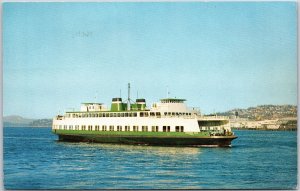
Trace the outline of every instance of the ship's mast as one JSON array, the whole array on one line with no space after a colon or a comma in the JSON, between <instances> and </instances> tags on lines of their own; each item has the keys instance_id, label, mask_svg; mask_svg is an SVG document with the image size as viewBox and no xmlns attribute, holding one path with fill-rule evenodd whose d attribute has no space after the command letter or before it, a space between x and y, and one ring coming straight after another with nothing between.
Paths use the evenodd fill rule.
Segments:
<instances>
[{"instance_id":1,"label":"ship's mast","mask_svg":"<svg viewBox=\"0 0 300 191\"><path fill-rule=\"evenodd\" d=\"M130 111L130 83L128 83L128 95L127 106L127 110Z\"/></svg>"},{"instance_id":2,"label":"ship's mast","mask_svg":"<svg viewBox=\"0 0 300 191\"><path fill-rule=\"evenodd\" d=\"M167 87L167 98L169 98L169 94L170 94L168 86Z\"/></svg>"}]
</instances>

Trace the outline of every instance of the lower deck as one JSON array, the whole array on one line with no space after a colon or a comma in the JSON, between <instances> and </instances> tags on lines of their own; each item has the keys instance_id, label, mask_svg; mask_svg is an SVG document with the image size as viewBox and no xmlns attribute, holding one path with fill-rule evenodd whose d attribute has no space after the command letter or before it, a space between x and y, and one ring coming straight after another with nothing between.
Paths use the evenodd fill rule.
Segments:
<instances>
[{"instance_id":1,"label":"lower deck","mask_svg":"<svg viewBox=\"0 0 300 191\"><path fill-rule=\"evenodd\" d=\"M185 133L183 132L130 132L96 131L87 131L65 130L53 130L52 132L58 135L60 141L85 142L111 143L132 144L156 145L177 146L199 146L203 145L216 146L230 146L233 139L238 138L233 135L211 135L210 132Z\"/></svg>"}]
</instances>

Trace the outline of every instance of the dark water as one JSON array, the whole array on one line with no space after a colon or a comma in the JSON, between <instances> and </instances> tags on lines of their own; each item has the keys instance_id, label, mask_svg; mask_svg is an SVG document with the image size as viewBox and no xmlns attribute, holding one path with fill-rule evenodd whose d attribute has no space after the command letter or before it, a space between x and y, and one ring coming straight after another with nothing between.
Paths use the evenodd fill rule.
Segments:
<instances>
[{"instance_id":1,"label":"dark water","mask_svg":"<svg viewBox=\"0 0 300 191\"><path fill-rule=\"evenodd\" d=\"M297 132L261 131L234 131L240 137L233 141L233 148L195 148L187 147L183 148L169 147L136 146L99 144L77 143L67 143L57 142L57 137L51 133L51 128L4 128L4 185L6 189L98 189L102 188L117 189L237 189L295 189L297 185Z\"/></svg>"}]
</instances>

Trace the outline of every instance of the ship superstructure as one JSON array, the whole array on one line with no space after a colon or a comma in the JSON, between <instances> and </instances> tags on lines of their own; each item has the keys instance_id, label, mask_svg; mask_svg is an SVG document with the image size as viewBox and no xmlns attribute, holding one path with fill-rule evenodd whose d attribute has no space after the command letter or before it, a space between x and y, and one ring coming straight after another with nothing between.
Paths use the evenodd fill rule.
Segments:
<instances>
[{"instance_id":1,"label":"ship superstructure","mask_svg":"<svg viewBox=\"0 0 300 191\"><path fill-rule=\"evenodd\" d=\"M188 108L185 103L186 99L170 98L161 99L159 103L154 103L149 110L146 106L146 100L142 98L136 99L134 103L130 98L130 85L128 85L128 97L127 101L123 102L121 97L113 98L110 109L108 109L101 103L82 103L80 111L69 111L64 114L54 117L53 122L52 131L59 136L59 140L64 141L80 141L89 142L112 143L138 144L157 145L166 145L179 146L186 145L190 146L194 145L205 146L230 146L233 139L237 138L231 130L228 117L218 116L203 116L197 108Z\"/></svg>"}]
</instances>

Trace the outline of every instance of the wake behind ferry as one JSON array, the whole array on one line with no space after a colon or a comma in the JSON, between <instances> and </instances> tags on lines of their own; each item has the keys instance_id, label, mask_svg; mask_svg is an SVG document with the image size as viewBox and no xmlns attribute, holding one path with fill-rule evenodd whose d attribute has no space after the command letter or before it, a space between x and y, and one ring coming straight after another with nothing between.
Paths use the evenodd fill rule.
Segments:
<instances>
[{"instance_id":1,"label":"wake behind ferry","mask_svg":"<svg viewBox=\"0 0 300 191\"><path fill-rule=\"evenodd\" d=\"M60 141L83 142L109 143L128 144L151 145L174 146L217 146L226 147L231 146L231 141L236 138L230 127L228 118L221 116L203 116L198 109L192 108L188 108L185 104L186 99L170 98L161 99L159 103L154 103L149 110L146 106L146 100L141 98L133 102L130 98L130 84L128 84L128 98L126 102L122 102L122 98L113 98L110 109L101 103L82 103L80 111L68 111L63 115L57 115L53 120L52 132L58 135Z\"/></svg>"}]
</instances>

